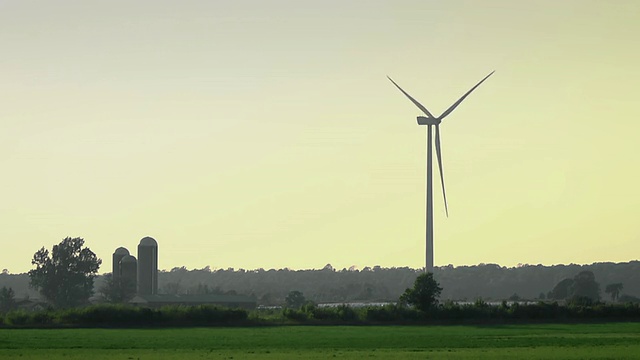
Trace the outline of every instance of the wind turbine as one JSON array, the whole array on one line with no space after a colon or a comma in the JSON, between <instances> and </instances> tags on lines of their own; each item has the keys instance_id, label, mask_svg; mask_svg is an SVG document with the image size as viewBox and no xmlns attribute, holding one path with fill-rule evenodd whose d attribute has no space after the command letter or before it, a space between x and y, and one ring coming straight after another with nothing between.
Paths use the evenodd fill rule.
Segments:
<instances>
[{"instance_id":1,"label":"wind turbine","mask_svg":"<svg viewBox=\"0 0 640 360\"><path fill-rule=\"evenodd\" d=\"M438 117L433 116L426 108L406 92L388 76L387 77L407 98L423 112L426 116L418 116L417 121L419 125L428 125L427 130L427 146L426 201L426 272L433 272L434 265L433 248L433 207L432 184L432 128L435 127L435 147L441 181L443 195L446 214L448 218L448 209L444 182L441 151L439 126L442 120L446 117L472 92L481 84L495 72L493 71L480 81Z\"/></svg>"}]
</instances>

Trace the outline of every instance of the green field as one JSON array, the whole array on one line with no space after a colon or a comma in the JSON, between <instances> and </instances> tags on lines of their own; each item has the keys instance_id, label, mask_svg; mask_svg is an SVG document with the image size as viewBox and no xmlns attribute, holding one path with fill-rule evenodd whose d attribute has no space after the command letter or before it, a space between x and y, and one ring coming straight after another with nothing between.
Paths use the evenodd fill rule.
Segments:
<instances>
[{"instance_id":1,"label":"green field","mask_svg":"<svg viewBox=\"0 0 640 360\"><path fill-rule=\"evenodd\" d=\"M608 324L559 324L484 326L298 326L233 328L102 329L0 329L0 359L220 359L271 359L294 358L324 359L329 358L354 359L369 358L392 359L419 359L432 358L455 359L507 359L520 358L543 359L631 359L640 357L640 323L612 323Z\"/></svg>"}]
</instances>

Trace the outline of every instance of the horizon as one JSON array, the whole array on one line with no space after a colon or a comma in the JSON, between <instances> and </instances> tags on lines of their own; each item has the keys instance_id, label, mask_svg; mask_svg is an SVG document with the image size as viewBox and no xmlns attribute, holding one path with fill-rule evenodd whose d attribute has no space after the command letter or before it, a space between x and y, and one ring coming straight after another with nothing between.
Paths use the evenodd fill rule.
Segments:
<instances>
[{"instance_id":1,"label":"horizon","mask_svg":"<svg viewBox=\"0 0 640 360\"><path fill-rule=\"evenodd\" d=\"M494 0L480 4L462 1L430 2L411 0L373 2L364 6L332 0L308 5L292 1L225 3L193 0L178 4L160 1L88 3L77 0L46 1L0 2L0 79L0 122L0 166L4 175L0 184L0 236L7 244L0 254L0 267L15 273L28 272L34 252L58 244L65 236L82 237L110 270L110 255L119 245L132 249L147 232L159 242L160 268L307 268L321 258L339 268L360 264L425 266L425 129L416 124L417 111L385 77L389 75L433 113L440 113L491 70L497 71L441 123L442 148L449 217L438 194L441 179L434 180L435 267L451 264L531 264L625 262L640 255L640 236L636 217L640 206L639 109L636 99L640 53L638 44L640 1L542 1L531 3Z\"/></svg>"},{"instance_id":2,"label":"horizon","mask_svg":"<svg viewBox=\"0 0 640 360\"><path fill-rule=\"evenodd\" d=\"M170 272L174 270L183 268L187 271L202 271L207 269L211 272L220 271L235 271L256 272L260 270L265 271L269 271L274 270L278 271L282 270L291 271L322 271L327 265L331 265L334 271L362 271L367 268L372 270L376 267L383 269L396 269L407 268L416 271L423 271L425 267L397 266L363 265L362 267L354 265L347 267L340 267L334 266L328 262L324 266L313 268L291 268L287 267L279 268L265 268L261 267L257 268L226 267L215 267L207 265L201 268L189 268L185 266L177 266L169 269L163 268L158 268L158 272ZM541 266L545 267L568 266L591 266L599 264L612 264L616 265L636 262L640 261L640 259L634 259L630 260L617 262L609 261L603 261L588 263L566 263L544 264L540 263L536 264L520 263L513 266L502 265L495 263L462 264L456 265L457 264L438 265L433 268L438 269L447 268L451 266L454 268L467 267L475 267L492 265L496 265L503 269L514 269L526 267L536 267ZM111 274L111 270L107 271L100 271L106 265L104 260L96 276L103 276L107 274ZM28 271L18 273L12 272L7 269L7 272L1 274L10 275L26 275Z\"/></svg>"}]
</instances>

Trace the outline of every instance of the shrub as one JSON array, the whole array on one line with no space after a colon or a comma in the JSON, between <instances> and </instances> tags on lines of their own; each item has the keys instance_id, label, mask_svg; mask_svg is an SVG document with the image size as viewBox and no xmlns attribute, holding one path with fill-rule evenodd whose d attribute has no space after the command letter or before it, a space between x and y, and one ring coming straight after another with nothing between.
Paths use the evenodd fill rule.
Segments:
<instances>
[{"instance_id":1,"label":"shrub","mask_svg":"<svg viewBox=\"0 0 640 360\"><path fill-rule=\"evenodd\" d=\"M337 313L340 320L349 322L350 321L354 321L358 319L358 313L352 308L346 305L341 305L337 307Z\"/></svg>"},{"instance_id":2,"label":"shrub","mask_svg":"<svg viewBox=\"0 0 640 360\"><path fill-rule=\"evenodd\" d=\"M31 317L30 314L23 310L16 310L18 311L13 311L6 314L5 316L5 320L8 325L19 326L21 326L29 324L29 321Z\"/></svg>"},{"instance_id":3,"label":"shrub","mask_svg":"<svg viewBox=\"0 0 640 360\"><path fill-rule=\"evenodd\" d=\"M245 310L239 309L231 309L208 305L200 305L198 306L188 306L179 308L182 312L182 318L188 322L223 323L247 320L248 314Z\"/></svg>"},{"instance_id":4,"label":"shrub","mask_svg":"<svg viewBox=\"0 0 640 360\"><path fill-rule=\"evenodd\" d=\"M283 316L288 319L291 320L298 321L300 322L308 320L309 317L307 313L301 310L298 310L289 308L285 308L284 310L283 308Z\"/></svg>"},{"instance_id":5,"label":"shrub","mask_svg":"<svg viewBox=\"0 0 640 360\"><path fill-rule=\"evenodd\" d=\"M591 297L585 296L573 296L568 300L567 304L570 306L592 306L598 302L594 301Z\"/></svg>"},{"instance_id":6,"label":"shrub","mask_svg":"<svg viewBox=\"0 0 640 360\"><path fill-rule=\"evenodd\" d=\"M37 325L50 325L54 323L55 319L54 315L50 312L48 311L40 311L32 314L31 318L29 321L30 324Z\"/></svg>"},{"instance_id":7,"label":"shrub","mask_svg":"<svg viewBox=\"0 0 640 360\"><path fill-rule=\"evenodd\" d=\"M339 316L336 308L324 307L320 308L315 308L310 311L312 312L306 312L309 314L315 319L322 320L339 320Z\"/></svg>"},{"instance_id":8,"label":"shrub","mask_svg":"<svg viewBox=\"0 0 640 360\"><path fill-rule=\"evenodd\" d=\"M422 312L422 314L416 309L407 308L407 307L399 305L386 305L381 307L373 307L367 308L365 314L366 320L380 322L387 322L406 321L408 320L413 321L426 318Z\"/></svg>"}]
</instances>

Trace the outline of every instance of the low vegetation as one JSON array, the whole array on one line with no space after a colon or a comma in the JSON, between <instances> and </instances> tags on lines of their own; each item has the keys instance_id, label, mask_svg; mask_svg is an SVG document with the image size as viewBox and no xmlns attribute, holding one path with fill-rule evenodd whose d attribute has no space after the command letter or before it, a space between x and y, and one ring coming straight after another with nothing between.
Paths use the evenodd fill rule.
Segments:
<instances>
[{"instance_id":1,"label":"low vegetation","mask_svg":"<svg viewBox=\"0 0 640 360\"><path fill-rule=\"evenodd\" d=\"M496 307L479 300L474 303L461 304L448 301L437 306L433 306L425 310L395 304L354 308L344 305L332 307L319 307L309 302L299 308L269 309L262 309L251 311L210 306L172 306L153 309L122 305L97 305L80 308L32 311L14 310L0 316L0 327L67 327L71 326L94 327L140 327L240 325L244 326L308 324L320 325L343 324L369 325L380 324L453 324L476 323L481 324L541 322L623 321L640 321L640 304L607 304L601 303L591 304L571 303L567 305L540 302L529 304L510 303L504 302Z\"/></svg>"},{"instance_id":2,"label":"low vegetation","mask_svg":"<svg viewBox=\"0 0 640 360\"><path fill-rule=\"evenodd\" d=\"M95 305L82 308L75 308L54 310L52 309L28 312L23 310L13 311L0 316L0 324L5 327L19 327L92 326L96 327L105 326L135 326L142 327L153 326L222 325L243 324L248 318L247 311L240 309L230 309L212 306L169 306L156 309L144 308L125 305Z\"/></svg>"}]
</instances>

